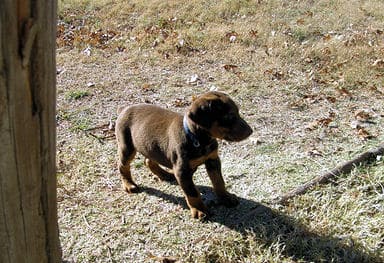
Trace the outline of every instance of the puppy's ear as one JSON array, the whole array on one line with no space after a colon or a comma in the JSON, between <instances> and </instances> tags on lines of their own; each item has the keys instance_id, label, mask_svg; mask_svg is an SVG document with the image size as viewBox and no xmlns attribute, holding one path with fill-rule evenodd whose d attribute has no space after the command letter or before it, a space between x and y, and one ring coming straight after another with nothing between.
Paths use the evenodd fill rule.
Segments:
<instances>
[{"instance_id":1,"label":"puppy's ear","mask_svg":"<svg viewBox=\"0 0 384 263\"><path fill-rule=\"evenodd\" d=\"M211 128L212 125L215 119L221 114L223 110L222 106L223 106L221 101L216 99L212 100L203 100L197 103L193 104L189 112L188 116L192 121L201 126L208 129Z\"/></svg>"},{"instance_id":2,"label":"puppy's ear","mask_svg":"<svg viewBox=\"0 0 384 263\"><path fill-rule=\"evenodd\" d=\"M193 122L205 128L210 128L211 121L208 115L211 110L211 101L202 101L204 102L197 103L193 105L192 106L189 111L188 116Z\"/></svg>"}]
</instances>

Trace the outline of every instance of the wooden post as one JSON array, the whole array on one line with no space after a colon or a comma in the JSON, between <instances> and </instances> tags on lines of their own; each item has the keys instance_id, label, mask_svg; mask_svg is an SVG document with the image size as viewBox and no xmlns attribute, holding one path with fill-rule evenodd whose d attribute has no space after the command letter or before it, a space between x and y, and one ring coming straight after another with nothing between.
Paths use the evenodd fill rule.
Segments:
<instances>
[{"instance_id":1,"label":"wooden post","mask_svg":"<svg viewBox=\"0 0 384 263\"><path fill-rule=\"evenodd\" d=\"M56 193L55 150L56 123L55 118L56 91L55 87L56 77L55 54L56 16L56 0L0 0L0 7L0 262L4 263L13 262L61 262L61 256L58 233Z\"/></svg>"}]
</instances>

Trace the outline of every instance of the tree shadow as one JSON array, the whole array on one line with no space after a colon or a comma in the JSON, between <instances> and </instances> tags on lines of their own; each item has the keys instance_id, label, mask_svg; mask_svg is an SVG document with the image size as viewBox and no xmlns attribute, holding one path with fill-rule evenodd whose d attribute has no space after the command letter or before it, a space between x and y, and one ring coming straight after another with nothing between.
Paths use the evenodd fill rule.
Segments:
<instances>
[{"instance_id":1,"label":"tree shadow","mask_svg":"<svg viewBox=\"0 0 384 263\"><path fill-rule=\"evenodd\" d=\"M354 243L352 239L348 238L338 238L331 235L320 235L310 231L306 226L294 218L258 202L242 198L239 198L240 204L234 208L228 208L218 205L210 187L202 186L198 186L204 201L214 214L206 221L219 223L238 232L245 237L250 235L256 238L258 242L263 242L268 248L277 242L283 244L282 252L285 256L293 259L297 261L316 262L383 262L381 258L373 253L368 253L363 251L358 243ZM142 192L161 198L169 202L174 203L188 209L187 205L184 198L171 195L150 187L141 187Z\"/></svg>"}]
</instances>

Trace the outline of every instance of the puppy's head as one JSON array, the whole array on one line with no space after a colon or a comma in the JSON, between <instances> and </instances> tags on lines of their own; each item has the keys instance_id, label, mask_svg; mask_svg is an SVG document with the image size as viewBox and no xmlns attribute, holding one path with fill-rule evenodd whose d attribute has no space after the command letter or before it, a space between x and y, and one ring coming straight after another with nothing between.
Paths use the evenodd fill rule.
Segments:
<instances>
[{"instance_id":1,"label":"puppy's head","mask_svg":"<svg viewBox=\"0 0 384 263\"><path fill-rule=\"evenodd\" d=\"M209 133L212 137L229 141L240 141L252 134L252 128L240 117L238 108L232 99L226 94L219 92L209 92L199 96L192 104L188 110L187 115L195 124Z\"/></svg>"}]
</instances>

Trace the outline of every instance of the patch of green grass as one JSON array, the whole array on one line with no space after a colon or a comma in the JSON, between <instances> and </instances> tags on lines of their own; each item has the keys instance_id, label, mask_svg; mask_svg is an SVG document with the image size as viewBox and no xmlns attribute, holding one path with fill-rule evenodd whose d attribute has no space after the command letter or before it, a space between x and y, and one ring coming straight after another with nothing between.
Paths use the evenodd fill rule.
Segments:
<instances>
[{"instance_id":1,"label":"patch of green grass","mask_svg":"<svg viewBox=\"0 0 384 263\"><path fill-rule=\"evenodd\" d=\"M90 92L85 90L70 90L72 91L68 91L65 95L65 98L69 100L78 100L85 97L90 96Z\"/></svg>"},{"instance_id":2,"label":"patch of green grass","mask_svg":"<svg viewBox=\"0 0 384 263\"><path fill-rule=\"evenodd\" d=\"M294 29L292 33L292 37L297 41L299 42L303 42L308 39L309 35L310 36L307 30L303 28L298 28Z\"/></svg>"},{"instance_id":3,"label":"patch of green grass","mask_svg":"<svg viewBox=\"0 0 384 263\"><path fill-rule=\"evenodd\" d=\"M60 121L65 120L67 121L71 119L71 114L70 112L65 110L59 109L57 112L57 119Z\"/></svg>"},{"instance_id":4,"label":"patch of green grass","mask_svg":"<svg viewBox=\"0 0 384 263\"><path fill-rule=\"evenodd\" d=\"M68 129L72 132L74 131L85 130L89 129L92 123L90 114L91 114L89 109L81 109L79 110L74 110L76 111L68 110L59 110L57 116L58 121L64 121L70 123L70 128Z\"/></svg>"},{"instance_id":5,"label":"patch of green grass","mask_svg":"<svg viewBox=\"0 0 384 263\"><path fill-rule=\"evenodd\" d=\"M144 162L144 161L140 159L141 160L136 160L134 163L134 167L137 169L141 169L145 167Z\"/></svg>"},{"instance_id":6,"label":"patch of green grass","mask_svg":"<svg viewBox=\"0 0 384 263\"><path fill-rule=\"evenodd\" d=\"M79 118L77 119L72 121L72 125L70 129L70 130L75 131L83 131L88 129L92 126L89 125L91 124L90 120L83 118Z\"/></svg>"}]
</instances>

